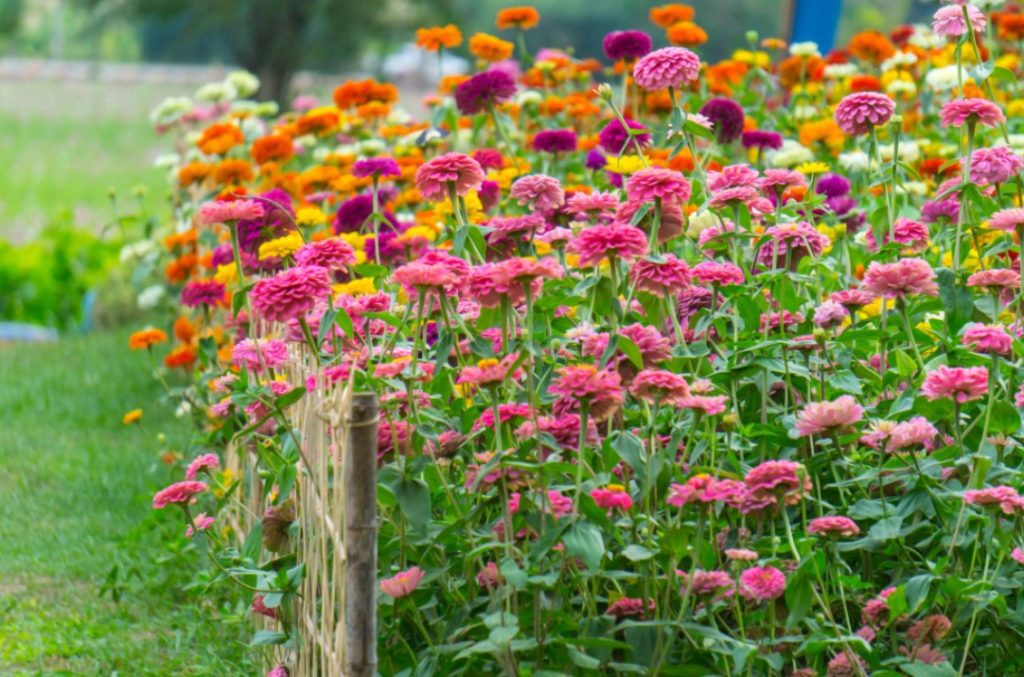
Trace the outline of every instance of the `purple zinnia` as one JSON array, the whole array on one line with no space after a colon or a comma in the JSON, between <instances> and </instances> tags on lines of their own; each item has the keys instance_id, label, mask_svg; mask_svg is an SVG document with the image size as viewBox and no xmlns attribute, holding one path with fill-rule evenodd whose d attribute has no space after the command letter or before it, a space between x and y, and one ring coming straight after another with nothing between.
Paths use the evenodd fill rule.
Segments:
<instances>
[{"instance_id":1,"label":"purple zinnia","mask_svg":"<svg viewBox=\"0 0 1024 677\"><path fill-rule=\"evenodd\" d=\"M953 199L927 201L922 205L921 212L922 221L926 223L934 223L946 219L951 222L957 222L959 213L959 204L957 200Z\"/></svg>"},{"instance_id":2,"label":"purple zinnia","mask_svg":"<svg viewBox=\"0 0 1024 677\"><path fill-rule=\"evenodd\" d=\"M571 129L558 129L556 130L544 130L539 132L534 136L533 143L534 149L540 152L558 153L561 152L572 152L576 150L577 146L577 137L575 132Z\"/></svg>"},{"instance_id":3,"label":"purple zinnia","mask_svg":"<svg viewBox=\"0 0 1024 677\"><path fill-rule=\"evenodd\" d=\"M222 301L225 293L225 286L221 283L214 280L194 280L188 282L184 287L181 294L182 303L186 306L191 307L197 307L201 305L213 306Z\"/></svg>"},{"instance_id":4,"label":"purple zinnia","mask_svg":"<svg viewBox=\"0 0 1024 677\"><path fill-rule=\"evenodd\" d=\"M280 188L275 188L259 195L259 202L264 206L264 212L261 217L254 219L246 219L238 221L236 226L238 233L240 248L245 252L255 255L263 242L280 237L295 229L294 212L290 195Z\"/></svg>"},{"instance_id":5,"label":"purple zinnia","mask_svg":"<svg viewBox=\"0 0 1024 677\"><path fill-rule=\"evenodd\" d=\"M626 148L630 136L617 118L613 119L599 132L599 140L601 147L610 153L619 154ZM642 133L633 136L640 146L645 146L649 144L651 139L650 134ZM644 126L638 122L627 119L626 121L630 129L637 130L647 130ZM633 143L628 145L633 148Z\"/></svg>"},{"instance_id":6,"label":"purple zinnia","mask_svg":"<svg viewBox=\"0 0 1024 677\"><path fill-rule=\"evenodd\" d=\"M743 131L744 115L742 107L734 101L724 98L714 98L705 103L701 108L699 113L714 122L714 128L719 143L729 143L739 138Z\"/></svg>"},{"instance_id":7,"label":"purple zinnia","mask_svg":"<svg viewBox=\"0 0 1024 677\"><path fill-rule=\"evenodd\" d=\"M593 149L588 152L585 162L585 166L589 169L594 170L601 170L606 166L607 162L605 155L598 149Z\"/></svg>"},{"instance_id":8,"label":"purple zinnia","mask_svg":"<svg viewBox=\"0 0 1024 677\"><path fill-rule=\"evenodd\" d=\"M637 30L614 31L605 36L603 42L604 53L612 61L626 60L633 61L649 53L652 48L652 39L647 33Z\"/></svg>"},{"instance_id":9,"label":"purple zinnia","mask_svg":"<svg viewBox=\"0 0 1024 677\"><path fill-rule=\"evenodd\" d=\"M373 197L369 194L359 194L341 203L337 211L333 226L334 233L339 234L343 232L359 232L373 211ZM392 228L397 228L397 223L393 214L387 210L382 210L383 215Z\"/></svg>"},{"instance_id":10,"label":"purple zinnia","mask_svg":"<svg viewBox=\"0 0 1024 677\"><path fill-rule=\"evenodd\" d=\"M829 198L841 197L847 195L850 191L851 186L849 181L845 177L835 174L827 174L818 180L815 190L818 194L822 194Z\"/></svg>"},{"instance_id":11,"label":"purple zinnia","mask_svg":"<svg viewBox=\"0 0 1024 677\"><path fill-rule=\"evenodd\" d=\"M397 163L392 157L372 157L359 160L354 163L351 172L353 176L360 178L373 177L400 176L401 172Z\"/></svg>"},{"instance_id":12,"label":"purple zinnia","mask_svg":"<svg viewBox=\"0 0 1024 677\"><path fill-rule=\"evenodd\" d=\"M492 69L475 74L467 80L458 85L455 94L455 98L458 109L464 114L476 114L498 103L504 102L513 96L516 91L516 85L513 77L504 71Z\"/></svg>"},{"instance_id":13,"label":"purple zinnia","mask_svg":"<svg viewBox=\"0 0 1024 677\"><path fill-rule=\"evenodd\" d=\"M761 150L768 149L777 150L781 148L783 143L783 139L782 135L776 132L763 130L742 131L741 142L743 147L747 149L756 148Z\"/></svg>"}]
</instances>

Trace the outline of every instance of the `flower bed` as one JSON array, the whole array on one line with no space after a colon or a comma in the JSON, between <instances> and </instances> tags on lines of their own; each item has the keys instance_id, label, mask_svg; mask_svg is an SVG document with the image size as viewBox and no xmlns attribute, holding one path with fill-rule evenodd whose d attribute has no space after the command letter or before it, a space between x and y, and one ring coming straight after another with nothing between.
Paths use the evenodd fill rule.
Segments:
<instances>
[{"instance_id":1,"label":"flower bed","mask_svg":"<svg viewBox=\"0 0 1024 677\"><path fill-rule=\"evenodd\" d=\"M559 50L524 51L525 34L539 19L529 7L502 11L497 22L509 40L478 33L467 41L478 67L470 76L445 76L422 124L395 109L396 89L372 80L345 82L326 105L301 97L288 114L245 100L256 84L241 74L204 91L208 104L169 103L155 118L177 134L175 230L165 236L167 297L182 300L171 349L160 330L137 334L132 347L151 351L198 432L181 481L158 494L153 506L184 508L190 537L205 543L202 580L236 583L265 621L253 645L274 645L275 675L316 672L296 656L314 639L307 614L336 614L337 598L308 583L308 543L337 555L322 497L338 486L339 429L308 424L311 416L336 416L353 390L379 395L380 673L535 673L942 675L1019 667L1021 569L1019 409L1023 405L1019 242L1024 234L1017 74L1024 15L949 4L938 9L933 24L856 35L846 48L821 56L814 45L757 39L725 61L708 65L693 51L705 38L688 7L669 4L650 13L674 45L656 50L646 32L626 31L605 38L606 61L578 60ZM419 31L418 44L430 51L458 48L463 36L450 26Z\"/></svg>"}]
</instances>

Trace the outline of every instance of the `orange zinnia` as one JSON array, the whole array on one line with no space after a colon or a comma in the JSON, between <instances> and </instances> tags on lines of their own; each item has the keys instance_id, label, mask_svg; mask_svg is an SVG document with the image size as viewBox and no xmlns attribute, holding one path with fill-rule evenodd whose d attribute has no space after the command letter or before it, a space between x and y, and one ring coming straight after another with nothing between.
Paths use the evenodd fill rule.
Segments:
<instances>
[{"instance_id":1,"label":"orange zinnia","mask_svg":"<svg viewBox=\"0 0 1024 677\"><path fill-rule=\"evenodd\" d=\"M674 3L652 8L649 13L650 20L658 26L662 28L667 29L678 23L692 21L695 15L694 9L690 6L684 4Z\"/></svg>"},{"instance_id":2,"label":"orange zinnia","mask_svg":"<svg viewBox=\"0 0 1024 677\"><path fill-rule=\"evenodd\" d=\"M175 321L173 325L173 334L181 343L190 343L195 335L195 328L191 321L185 316L179 316Z\"/></svg>"},{"instance_id":3,"label":"orange zinnia","mask_svg":"<svg viewBox=\"0 0 1024 677\"><path fill-rule=\"evenodd\" d=\"M191 162L181 167L178 172L178 182L180 186L185 187L196 183L200 183L208 177L214 168L210 164L201 162Z\"/></svg>"},{"instance_id":4,"label":"orange zinnia","mask_svg":"<svg viewBox=\"0 0 1024 677\"><path fill-rule=\"evenodd\" d=\"M206 128L196 143L197 147L205 153L212 155L223 154L235 146L244 142L244 136L241 131L236 125L229 123L215 123Z\"/></svg>"},{"instance_id":5,"label":"orange zinnia","mask_svg":"<svg viewBox=\"0 0 1024 677\"><path fill-rule=\"evenodd\" d=\"M496 24L499 29L518 28L522 30L529 30L537 25L540 17L539 13L535 8L527 6L518 6L503 9L498 12L496 19Z\"/></svg>"},{"instance_id":6,"label":"orange zinnia","mask_svg":"<svg viewBox=\"0 0 1024 677\"><path fill-rule=\"evenodd\" d=\"M335 112L330 110L319 110L303 116L297 121L297 126L300 134L312 134L325 133L334 130L338 125L340 121L339 115Z\"/></svg>"},{"instance_id":7,"label":"orange zinnia","mask_svg":"<svg viewBox=\"0 0 1024 677\"><path fill-rule=\"evenodd\" d=\"M233 184L251 180L253 177L253 171L250 163L242 159L226 159L216 165L213 172L215 181L221 184Z\"/></svg>"},{"instance_id":8,"label":"orange zinnia","mask_svg":"<svg viewBox=\"0 0 1024 677\"><path fill-rule=\"evenodd\" d=\"M148 349L159 343L166 342L168 337L164 331L154 328L147 328L130 334L128 346L132 350Z\"/></svg>"},{"instance_id":9,"label":"orange zinnia","mask_svg":"<svg viewBox=\"0 0 1024 677\"><path fill-rule=\"evenodd\" d=\"M289 137L278 134L271 134L255 140L252 145L251 152L254 161L258 164L263 164L270 161L276 161L285 162L293 156L294 152L293 142Z\"/></svg>"},{"instance_id":10,"label":"orange zinnia","mask_svg":"<svg viewBox=\"0 0 1024 677\"><path fill-rule=\"evenodd\" d=\"M164 358L164 363L167 368L186 368L191 366L196 359L196 355L188 345L180 345L173 350Z\"/></svg>"},{"instance_id":11,"label":"orange zinnia","mask_svg":"<svg viewBox=\"0 0 1024 677\"><path fill-rule=\"evenodd\" d=\"M849 51L859 58L877 65L895 53L895 47L883 33L876 31L863 31L853 36L848 47Z\"/></svg>"},{"instance_id":12,"label":"orange zinnia","mask_svg":"<svg viewBox=\"0 0 1024 677\"><path fill-rule=\"evenodd\" d=\"M422 28L416 30L416 45L428 51L436 52L443 48L451 49L460 45L462 41L462 35L458 27L453 24L449 24L445 26Z\"/></svg>"},{"instance_id":13,"label":"orange zinnia","mask_svg":"<svg viewBox=\"0 0 1024 677\"><path fill-rule=\"evenodd\" d=\"M469 45L470 52L476 57L485 61L494 62L502 61L511 57L514 51L514 47L513 43L498 38L485 33L477 33L470 38Z\"/></svg>"},{"instance_id":14,"label":"orange zinnia","mask_svg":"<svg viewBox=\"0 0 1024 677\"><path fill-rule=\"evenodd\" d=\"M667 32L668 39L673 45L689 47L697 46L705 43L708 39L707 33L699 26L692 22L684 21L672 25Z\"/></svg>"}]
</instances>

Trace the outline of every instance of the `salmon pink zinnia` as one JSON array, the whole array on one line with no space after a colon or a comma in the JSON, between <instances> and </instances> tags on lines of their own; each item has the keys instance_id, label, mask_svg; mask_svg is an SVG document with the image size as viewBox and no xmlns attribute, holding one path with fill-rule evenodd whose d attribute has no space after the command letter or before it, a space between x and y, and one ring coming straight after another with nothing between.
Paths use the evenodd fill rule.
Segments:
<instances>
[{"instance_id":1,"label":"salmon pink zinnia","mask_svg":"<svg viewBox=\"0 0 1024 677\"><path fill-rule=\"evenodd\" d=\"M773 600L781 597L785 590L786 581L784 573L775 567L768 566L764 567L753 567L746 570L740 575L740 591L743 596L754 601L764 601Z\"/></svg>"},{"instance_id":2,"label":"salmon pink zinnia","mask_svg":"<svg viewBox=\"0 0 1024 677\"><path fill-rule=\"evenodd\" d=\"M988 393L988 370L984 367L958 368L943 365L927 374L921 388L922 393L928 400L945 399L951 399L960 404L979 399Z\"/></svg>"},{"instance_id":3,"label":"salmon pink zinnia","mask_svg":"<svg viewBox=\"0 0 1024 677\"><path fill-rule=\"evenodd\" d=\"M424 572L417 566L414 566L380 582L380 587L382 591L393 598L400 598L411 594L418 586L424 576Z\"/></svg>"}]
</instances>

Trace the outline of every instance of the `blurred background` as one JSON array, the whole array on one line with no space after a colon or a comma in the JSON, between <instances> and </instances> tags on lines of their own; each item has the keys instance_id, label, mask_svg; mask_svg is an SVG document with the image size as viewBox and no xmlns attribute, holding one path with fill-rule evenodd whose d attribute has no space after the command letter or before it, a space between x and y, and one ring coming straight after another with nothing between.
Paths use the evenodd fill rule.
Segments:
<instances>
[{"instance_id":1,"label":"blurred background","mask_svg":"<svg viewBox=\"0 0 1024 677\"><path fill-rule=\"evenodd\" d=\"M478 31L493 32L495 11L515 3L508 0L67 0L0 0L0 205L0 320L29 322L69 332L88 328L93 319L91 291L110 277L124 233L139 228L144 215L161 213L165 178L151 166L164 147L147 119L148 111L164 97L184 95L240 66L252 71L263 81L262 97L287 102L294 93L327 95L342 79L368 74L400 84L407 107L416 108L436 68L435 55L424 55L412 45L416 27L456 22L466 38ZM573 46L580 57L601 57L601 39L607 32L629 28L649 30L659 44L665 37L648 21L648 9L664 3L632 0L534 0L543 19L527 36L528 48ZM787 38L796 0L689 0L710 39L697 50L709 61L722 58L746 43L746 31ZM859 29L891 27L905 21L927 21L935 5L917 0L844 0L836 40L839 45ZM815 9L834 0L801 0ZM114 321L127 305L103 321Z\"/></svg>"}]
</instances>

